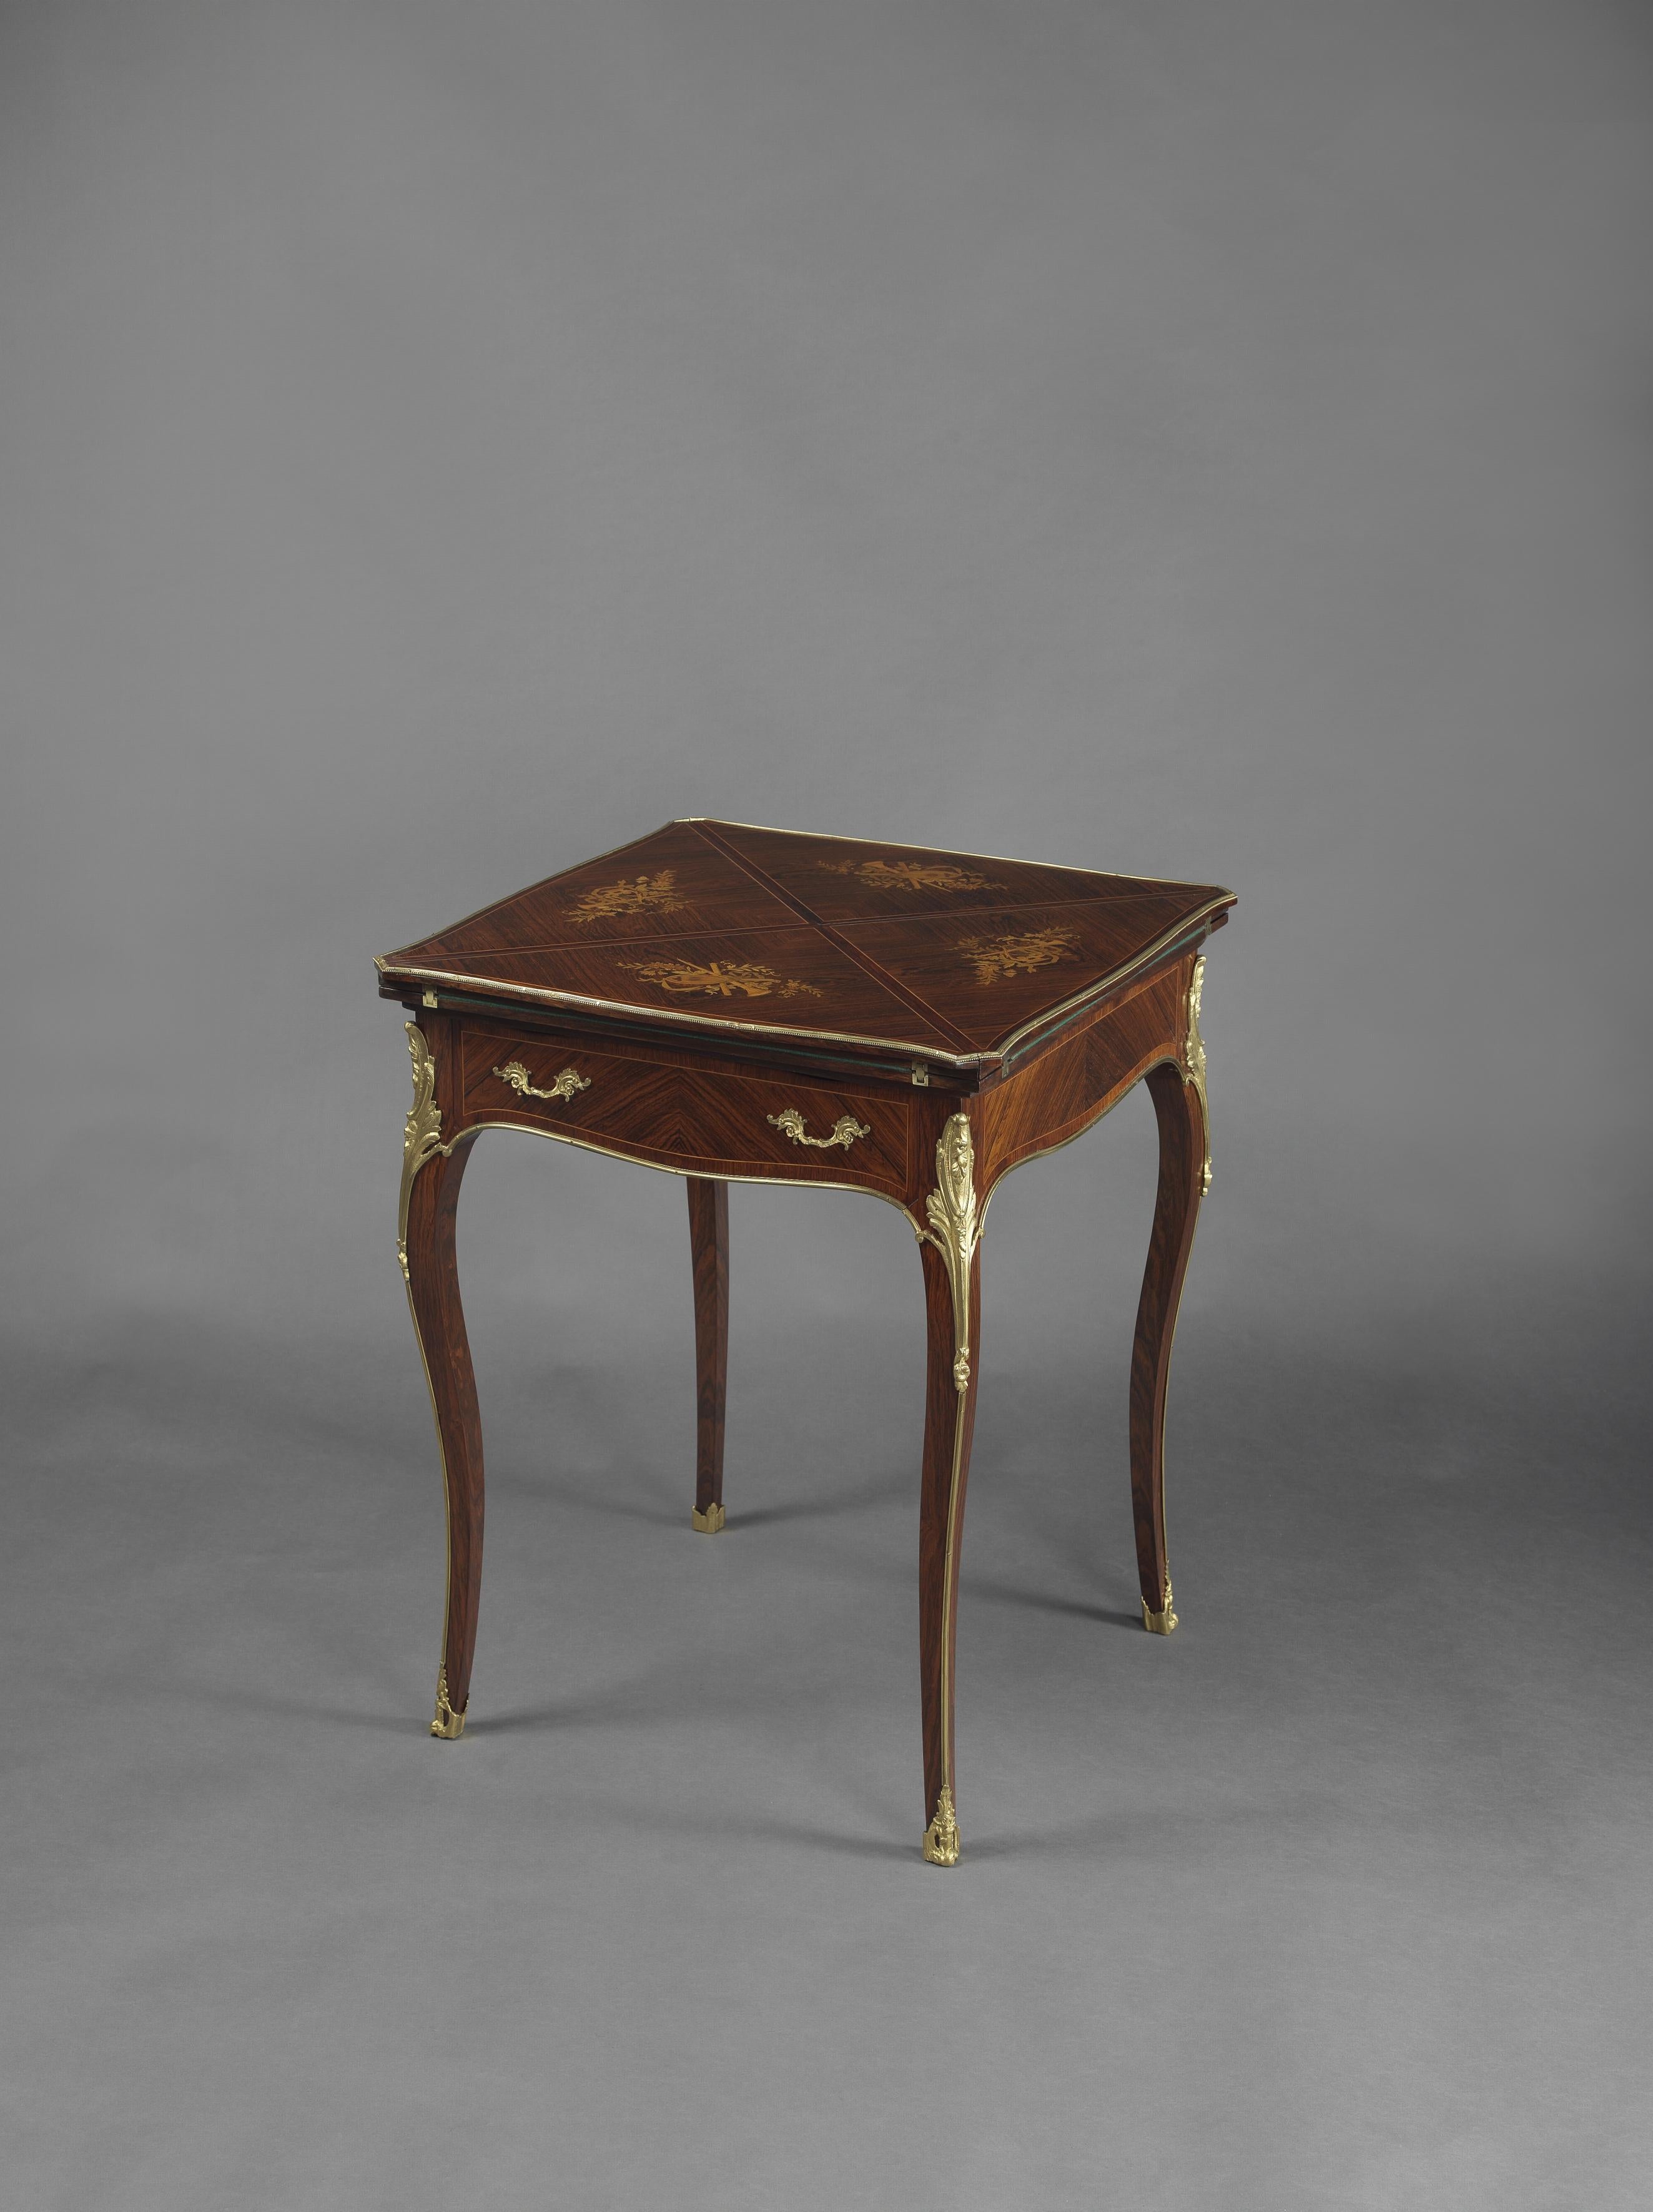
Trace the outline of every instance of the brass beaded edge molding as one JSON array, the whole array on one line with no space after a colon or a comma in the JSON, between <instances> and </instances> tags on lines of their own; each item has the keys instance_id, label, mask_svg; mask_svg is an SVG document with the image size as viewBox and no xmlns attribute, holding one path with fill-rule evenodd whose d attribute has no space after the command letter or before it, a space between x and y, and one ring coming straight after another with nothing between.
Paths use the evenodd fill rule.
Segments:
<instances>
[{"instance_id":1,"label":"brass beaded edge molding","mask_svg":"<svg viewBox=\"0 0 1653 2212\"><path fill-rule=\"evenodd\" d=\"M591 1086L591 1079L581 1077L571 1065L560 1072L549 1090L533 1086L528 1069L520 1061L511 1060L503 1066L495 1066L490 1071L493 1075L510 1085L519 1095L554 1101L566 1099Z\"/></svg>"},{"instance_id":2,"label":"brass beaded edge molding","mask_svg":"<svg viewBox=\"0 0 1653 2212\"><path fill-rule=\"evenodd\" d=\"M927 1195L926 1206L932 1230L915 1232L940 1254L946 1267L954 1304L955 1353L952 1373L957 1395L953 1445L945 1541L941 1632L941 1685L943 1786L921 1848L926 1862L951 1867L959 1860L960 1846L952 1790L951 1654L957 1602L955 1539L968 1390L970 1380L969 1310L972 1270L980 1237L980 1218L975 1188L973 1135L968 1115L960 1112L949 1118L936 1149L938 1187Z\"/></svg>"},{"instance_id":3,"label":"brass beaded edge molding","mask_svg":"<svg viewBox=\"0 0 1653 2212\"><path fill-rule=\"evenodd\" d=\"M839 1118L830 1135L818 1138L807 1135L803 1115L797 1108L787 1107L779 1114L765 1116L767 1122L783 1131L795 1144L823 1149L842 1146L847 1151L855 1139L871 1133L870 1127L860 1123L854 1115L846 1114Z\"/></svg>"},{"instance_id":4,"label":"brass beaded edge molding","mask_svg":"<svg viewBox=\"0 0 1653 2212\"><path fill-rule=\"evenodd\" d=\"M1067 864L1035 862L1020 856L977 854L957 848L909 846L887 841L835 833L832 843L875 846L883 851L912 852L922 855L942 854L950 859L993 862L1021 866L1058 866L1068 872L1097 877L1101 879L1155 884L1166 879L1121 872L1073 868ZM663 828L707 821L726 829L749 829L769 835L819 841L823 833L799 830L780 825L737 822L723 817L692 817L675 818ZM614 848L616 853L629 850L630 847ZM605 854L597 859L613 857Z\"/></svg>"},{"instance_id":5,"label":"brass beaded edge molding","mask_svg":"<svg viewBox=\"0 0 1653 2212\"><path fill-rule=\"evenodd\" d=\"M854 1044L903 1054L923 1054L926 1062L943 1068L969 1067L997 1059L996 1054L959 1056L928 1044L846 1032L718 1017L700 1009L690 1011L630 1000L610 1000L590 994L550 989L468 975L461 972L399 966L386 956L375 956L374 964L382 978L393 981L404 978L418 984L437 985L495 1001L504 999L535 1005L565 1006L600 1013L639 1014L694 1030L726 1031L740 1035ZM435 1006L439 1002L435 988L425 990L424 1004Z\"/></svg>"},{"instance_id":6,"label":"brass beaded edge molding","mask_svg":"<svg viewBox=\"0 0 1653 2212\"><path fill-rule=\"evenodd\" d=\"M1206 1079L1206 1057L1200 1025L1205 957L1202 953L1195 957L1188 993L1183 1080L1196 1091L1201 1103L1204 1156L1201 1176L1201 1194L1208 1193L1212 1186L1212 1170L1210 1141L1210 1122Z\"/></svg>"},{"instance_id":7,"label":"brass beaded edge molding","mask_svg":"<svg viewBox=\"0 0 1653 2212\"><path fill-rule=\"evenodd\" d=\"M435 1064L424 1035L414 1022L404 1023L412 1066L414 1099L404 1125L404 1157L398 1208L398 1254L404 1280L408 1281L407 1234L411 1188L419 1171L436 1154L452 1155L453 1146L441 1141L441 1114L435 1102Z\"/></svg>"}]
</instances>

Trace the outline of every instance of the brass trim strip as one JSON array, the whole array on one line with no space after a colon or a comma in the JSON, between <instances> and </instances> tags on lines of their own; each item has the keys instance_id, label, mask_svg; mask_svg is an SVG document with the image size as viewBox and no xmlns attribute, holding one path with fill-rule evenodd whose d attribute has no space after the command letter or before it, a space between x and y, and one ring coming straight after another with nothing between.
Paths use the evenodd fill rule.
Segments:
<instances>
[{"instance_id":1,"label":"brass trim strip","mask_svg":"<svg viewBox=\"0 0 1653 2212\"><path fill-rule=\"evenodd\" d=\"M1168 883L1177 879L1132 875L1122 872L1079 868L1049 861L1034 861L1013 856L972 852L958 848L915 846L901 841L867 838L733 821L720 817L675 817L663 827L706 822L728 828L743 828L769 835L796 837L817 842L856 843L876 846L880 849L916 853L942 853L951 858L994 861L1006 865L1036 867L1061 867L1067 873L1115 876L1120 880L1148 883ZM1225 893L1231 902L1236 895Z\"/></svg>"},{"instance_id":2,"label":"brass trim strip","mask_svg":"<svg viewBox=\"0 0 1653 2212\"><path fill-rule=\"evenodd\" d=\"M850 1043L896 1056L921 1056L934 1064L952 1067L973 1066L996 1057L989 1054L959 1057L932 1046L895 1038L784 1026L717 1017L706 1012L607 1000L590 995L510 983L448 971L393 965L389 956L375 956L374 964L384 976L438 983L490 998L507 997L535 1003L568 1006L641 1018L645 1022L673 1023L691 1030L712 1030L786 1040Z\"/></svg>"},{"instance_id":3,"label":"brass trim strip","mask_svg":"<svg viewBox=\"0 0 1653 2212\"><path fill-rule=\"evenodd\" d=\"M576 1130L540 1127L490 1114L466 1123L453 1140L456 1145L490 1128L517 1130L633 1164L646 1169L682 1177L755 1186L834 1189L859 1192L878 1199L897 1210L920 1237L924 1234L904 1201L867 1184L846 1182L825 1176L796 1177L776 1174L754 1174L710 1170L704 1166L680 1166L642 1158L639 1153L598 1141Z\"/></svg>"}]
</instances>

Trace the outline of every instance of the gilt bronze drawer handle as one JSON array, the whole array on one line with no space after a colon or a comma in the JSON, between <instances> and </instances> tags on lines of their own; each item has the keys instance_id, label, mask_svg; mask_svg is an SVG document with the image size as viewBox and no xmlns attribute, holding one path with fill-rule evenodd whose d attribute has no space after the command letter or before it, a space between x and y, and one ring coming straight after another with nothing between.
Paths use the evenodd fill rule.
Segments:
<instances>
[{"instance_id":1,"label":"gilt bronze drawer handle","mask_svg":"<svg viewBox=\"0 0 1653 2212\"><path fill-rule=\"evenodd\" d=\"M590 1087L590 1079L581 1077L571 1066L560 1072L549 1089L538 1088L532 1084L527 1069L521 1062L513 1060L492 1069L493 1075L507 1083L521 1096L556 1101L570 1097L579 1091Z\"/></svg>"},{"instance_id":2,"label":"gilt bronze drawer handle","mask_svg":"<svg viewBox=\"0 0 1653 2212\"><path fill-rule=\"evenodd\" d=\"M782 1130L794 1143L817 1148L829 1148L841 1145L847 1150L856 1139L871 1133L869 1126L860 1123L853 1115L846 1115L839 1118L830 1136L813 1137L806 1134L803 1115L798 1109L789 1107L779 1114L765 1117L770 1124Z\"/></svg>"}]
</instances>

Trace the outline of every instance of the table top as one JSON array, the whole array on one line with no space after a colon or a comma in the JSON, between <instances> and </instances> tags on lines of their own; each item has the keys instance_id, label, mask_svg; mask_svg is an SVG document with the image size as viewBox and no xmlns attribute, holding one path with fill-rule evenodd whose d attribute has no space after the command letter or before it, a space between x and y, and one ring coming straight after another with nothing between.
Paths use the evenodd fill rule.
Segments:
<instances>
[{"instance_id":1,"label":"table top","mask_svg":"<svg viewBox=\"0 0 1653 2212\"><path fill-rule=\"evenodd\" d=\"M1220 888L701 819L687 819L532 886L376 963L386 996L432 988L473 1004L556 1008L692 1030L892 1049L958 1068L1007 1061L1184 951L1224 922L1235 895Z\"/></svg>"}]
</instances>

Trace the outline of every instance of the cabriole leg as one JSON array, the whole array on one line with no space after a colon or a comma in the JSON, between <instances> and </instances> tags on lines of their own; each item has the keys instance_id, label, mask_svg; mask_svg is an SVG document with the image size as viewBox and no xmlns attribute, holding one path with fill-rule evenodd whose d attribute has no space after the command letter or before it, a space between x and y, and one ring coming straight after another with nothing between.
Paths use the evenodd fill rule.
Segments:
<instances>
[{"instance_id":1,"label":"cabriole leg","mask_svg":"<svg viewBox=\"0 0 1653 2212\"><path fill-rule=\"evenodd\" d=\"M483 1470L480 1417L457 1273L454 1239L455 1209L475 1131L444 1146L441 1140L442 1114L437 1102L438 1067L428 1042L416 1024L407 1026L416 1097L406 1125L398 1248L435 1413L444 1480L447 1528L446 1614L432 1735L453 1740L464 1732L476 1635L483 1534ZM446 1052L449 1033L438 1020L431 1020L440 1051Z\"/></svg>"},{"instance_id":2,"label":"cabriole leg","mask_svg":"<svg viewBox=\"0 0 1653 2212\"><path fill-rule=\"evenodd\" d=\"M964 1506L976 1398L980 1306L979 1224L971 1127L967 1115L959 1112L947 1121L936 1149L937 1183L925 1199L929 1231L920 1234L927 1302L927 1394L920 1516L920 1632L926 1821L922 1856L932 1863L952 1866L961 1855L955 1798L954 1735L957 1591Z\"/></svg>"},{"instance_id":3,"label":"cabriole leg","mask_svg":"<svg viewBox=\"0 0 1653 2212\"><path fill-rule=\"evenodd\" d=\"M690 1177L687 1185L693 1260L697 1378L697 1437L696 1502L691 1518L695 1528L703 1533L718 1533L726 1523L722 1494L728 1337L728 1186L724 1181Z\"/></svg>"},{"instance_id":4,"label":"cabriole leg","mask_svg":"<svg viewBox=\"0 0 1653 2212\"><path fill-rule=\"evenodd\" d=\"M463 1734L476 1637L483 1540L484 1486L480 1417L453 1252L455 1207L471 1143L462 1139L451 1155L437 1155L418 1176L410 1196L407 1243L408 1288L416 1331L428 1378L443 1468L447 1523L447 1558L445 1626L432 1735L452 1740Z\"/></svg>"},{"instance_id":5,"label":"cabriole leg","mask_svg":"<svg viewBox=\"0 0 1653 2212\"><path fill-rule=\"evenodd\" d=\"M1206 1126L1202 1089L1175 1066L1162 1063L1146 1079L1158 1121L1160 1162L1156 1210L1135 1331L1130 1377L1130 1453L1133 1505L1145 1627L1154 1633L1170 1634L1176 1624L1166 1549L1164 1498L1164 1450L1166 1398L1170 1356L1179 1303L1206 1171Z\"/></svg>"}]
</instances>

